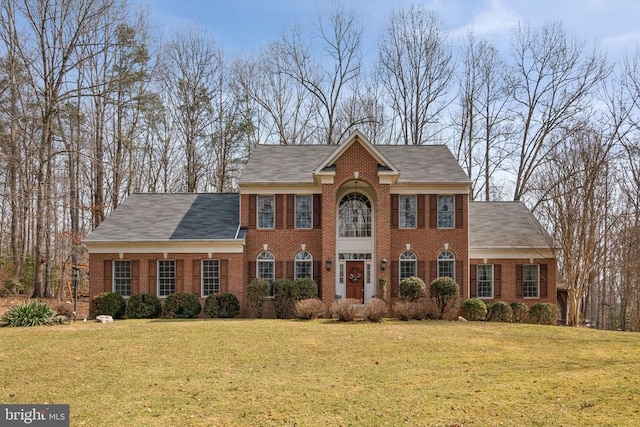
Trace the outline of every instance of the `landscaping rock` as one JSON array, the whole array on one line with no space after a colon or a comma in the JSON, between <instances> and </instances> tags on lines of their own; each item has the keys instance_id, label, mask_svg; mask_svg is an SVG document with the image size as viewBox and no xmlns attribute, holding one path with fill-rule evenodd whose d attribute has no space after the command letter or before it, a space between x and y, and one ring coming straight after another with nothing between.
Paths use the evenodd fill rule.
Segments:
<instances>
[{"instance_id":1,"label":"landscaping rock","mask_svg":"<svg viewBox=\"0 0 640 427\"><path fill-rule=\"evenodd\" d=\"M468 320L464 318L465 317L459 316L458 317L458 321L462 321L466 322Z\"/></svg>"},{"instance_id":2,"label":"landscaping rock","mask_svg":"<svg viewBox=\"0 0 640 427\"><path fill-rule=\"evenodd\" d=\"M112 316L108 315L100 315L96 316L96 321L98 321L104 323L108 323L113 322L113 320Z\"/></svg>"}]
</instances>

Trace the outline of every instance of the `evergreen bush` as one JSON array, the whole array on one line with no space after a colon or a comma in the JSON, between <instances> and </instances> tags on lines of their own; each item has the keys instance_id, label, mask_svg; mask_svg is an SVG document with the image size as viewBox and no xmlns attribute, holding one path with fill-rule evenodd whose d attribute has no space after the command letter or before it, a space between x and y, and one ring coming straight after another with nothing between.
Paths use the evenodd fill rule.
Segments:
<instances>
[{"instance_id":1,"label":"evergreen bush","mask_svg":"<svg viewBox=\"0 0 640 427\"><path fill-rule=\"evenodd\" d=\"M318 288L316 283L313 279L307 278L301 278L295 280L292 285L292 298L296 301L300 301L300 300L316 298L318 294Z\"/></svg>"},{"instance_id":2,"label":"evergreen bush","mask_svg":"<svg viewBox=\"0 0 640 427\"><path fill-rule=\"evenodd\" d=\"M202 310L202 309L199 297L193 294L187 293L173 293L166 297L162 310L163 317L170 318L195 318Z\"/></svg>"},{"instance_id":3,"label":"evergreen bush","mask_svg":"<svg viewBox=\"0 0 640 427\"><path fill-rule=\"evenodd\" d=\"M528 316L529 308L525 303L519 302L514 302L510 304L512 310L513 316L512 318L513 322L520 323L524 322Z\"/></svg>"},{"instance_id":4,"label":"evergreen bush","mask_svg":"<svg viewBox=\"0 0 640 427\"><path fill-rule=\"evenodd\" d=\"M104 292L94 297L90 303L89 314L92 319L99 315L108 315L115 319L122 318L125 313L126 308L126 304L123 296L113 292Z\"/></svg>"},{"instance_id":5,"label":"evergreen bush","mask_svg":"<svg viewBox=\"0 0 640 427\"><path fill-rule=\"evenodd\" d=\"M272 285L273 291L273 300L276 317L279 319L290 318L291 316L295 300L293 296L293 282L288 279L281 278L274 281Z\"/></svg>"},{"instance_id":6,"label":"evergreen bush","mask_svg":"<svg viewBox=\"0 0 640 427\"><path fill-rule=\"evenodd\" d=\"M162 312L162 307L160 299L155 295L148 293L132 295L127 301L125 313L125 317L132 319L137 319L156 318L160 316Z\"/></svg>"},{"instance_id":7,"label":"evergreen bush","mask_svg":"<svg viewBox=\"0 0 640 427\"><path fill-rule=\"evenodd\" d=\"M548 325L553 325L557 323L557 319L559 314L559 311L556 305L551 303L537 303L532 305L529 309L529 317L533 323Z\"/></svg>"},{"instance_id":8,"label":"evergreen bush","mask_svg":"<svg viewBox=\"0 0 640 427\"><path fill-rule=\"evenodd\" d=\"M502 322L511 322L513 315L511 307L508 303L502 301L498 301L493 304L491 308L491 321Z\"/></svg>"},{"instance_id":9,"label":"evergreen bush","mask_svg":"<svg viewBox=\"0 0 640 427\"><path fill-rule=\"evenodd\" d=\"M417 301L418 300L426 295L426 286L423 280L417 277L413 276L408 278L403 279L399 284L399 295L401 299L411 302Z\"/></svg>"},{"instance_id":10,"label":"evergreen bush","mask_svg":"<svg viewBox=\"0 0 640 427\"><path fill-rule=\"evenodd\" d=\"M464 317L470 321L480 321L485 319L487 312L487 308L485 303L481 299L475 298L471 298L466 300L463 304Z\"/></svg>"},{"instance_id":11,"label":"evergreen bush","mask_svg":"<svg viewBox=\"0 0 640 427\"><path fill-rule=\"evenodd\" d=\"M265 299L269 294L270 290L270 284L267 279L256 278L249 283L247 291L247 300L248 304L251 308L253 313L256 318L262 318Z\"/></svg>"},{"instance_id":12,"label":"evergreen bush","mask_svg":"<svg viewBox=\"0 0 640 427\"><path fill-rule=\"evenodd\" d=\"M458 298L459 292L458 285L451 277L440 277L431 282L430 287L431 296L435 298L439 311L439 319L443 318L448 306L452 304Z\"/></svg>"},{"instance_id":13,"label":"evergreen bush","mask_svg":"<svg viewBox=\"0 0 640 427\"><path fill-rule=\"evenodd\" d=\"M217 294L212 294L207 297L205 301L205 305L204 309L205 313L214 318L232 318L236 316L240 313L240 305L236 296L230 293L221 293Z\"/></svg>"}]
</instances>

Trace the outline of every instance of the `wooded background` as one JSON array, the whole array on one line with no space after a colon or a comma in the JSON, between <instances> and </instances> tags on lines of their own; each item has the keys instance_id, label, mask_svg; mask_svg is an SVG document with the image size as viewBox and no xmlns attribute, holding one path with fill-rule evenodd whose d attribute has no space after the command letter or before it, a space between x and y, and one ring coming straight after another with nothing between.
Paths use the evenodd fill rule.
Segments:
<instances>
[{"instance_id":1,"label":"wooded background","mask_svg":"<svg viewBox=\"0 0 640 427\"><path fill-rule=\"evenodd\" d=\"M132 192L236 192L236 180L256 144L338 144L356 128L375 144L447 144L471 179L473 200L523 200L552 234L559 258L559 282L568 288L570 304L568 323L576 326L588 317L600 328L640 331L640 50L635 46L614 62L598 45L567 34L560 21L534 27L524 23L514 30L507 47L499 48L471 32L460 38L453 38L437 15L417 5L389 13L375 53L363 56L362 36L364 25L357 12L337 4L308 23L293 26L282 38L266 42L263 51L251 56L231 56L202 28L185 28L160 39L150 31L148 13L119 0L0 0L0 279L0 287L27 292L36 297L54 297L69 278L70 266L87 262L82 239Z\"/></svg>"}]
</instances>

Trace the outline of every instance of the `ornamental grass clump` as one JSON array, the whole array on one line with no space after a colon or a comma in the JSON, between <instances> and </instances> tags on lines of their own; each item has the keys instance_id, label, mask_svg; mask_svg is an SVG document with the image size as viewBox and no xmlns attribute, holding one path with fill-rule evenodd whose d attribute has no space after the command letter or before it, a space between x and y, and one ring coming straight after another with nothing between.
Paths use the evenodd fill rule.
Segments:
<instances>
[{"instance_id":1,"label":"ornamental grass clump","mask_svg":"<svg viewBox=\"0 0 640 427\"><path fill-rule=\"evenodd\" d=\"M368 321L377 323L381 322L384 317L388 314L387 303L381 299L377 298L372 298L365 303L364 312L365 317Z\"/></svg>"},{"instance_id":2,"label":"ornamental grass clump","mask_svg":"<svg viewBox=\"0 0 640 427\"><path fill-rule=\"evenodd\" d=\"M359 306L361 304L360 300L352 298L347 298L338 300L332 305L332 311L337 317L339 321L343 322L347 322L354 321L356 318Z\"/></svg>"},{"instance_id":3,"label":"ornamental grass clump","mask_svg":"<svg viewBox=\"0 0 640 427\"><path fill-rule=\"evenodd\" d=\"M48 305L38 300L33 300L29 299L12 308L6 312L2 319L7 322L7 326L14 327L25 327L47 325L52 323L55 313Z\"/></svg>"},{"instance_id":4,"label":"ornamental grass clump","mask_svg":"<svg viewBox=\"0 0 640 427\"><path fill-rule=\"evenodd\" d=\"M125 316L130 319L143 319L156 318L160 316L162 312L162 308L160 300L157 296L149 293L144 293L131 296L127 302Z\"/></svg>"},{"instance_id":5,"label":"ornamental grass clump","mask_svg":"<svg viewBox=\"0 0 640 427\"><path fill-rule=\"evenodd\" d=\"M485 319L487 312L487 308L485 303L481 300L477 298L471 298L466 300L463 304L463 308L464 316L467 320L472 321L480 321Z\"/></svg>"},{"instance_id":6,"label":"ornamental grass clump","mask_svg":"<svg viewBox=\"0 0 640 427\"><path fill-rule=\"evenodd\" d=\"M104 292L94 297L90 303L89 314L92 319L99 315L108 315L115 319L120 319L124 316L126 309L126 304L123 296L113 292Z\"/></svg>"},{"instance_id":7,"label":"ornamental grass clump","mask_svg":"<svg viewBox=\"0 0 640 427\"><path fill-rule=\"evenodd\" d=\"M165 299L162 312L163 317L168 318L193 318L200 314L202 308L200 303L200 299L196 295L187 293L172 293Z\"/></svg>"},{"instance_id":8,"label":"ornamental grass clump","mask_svg":"<svg viewBox=\"0 0 640 427\"><path fill-rule=\"evenodd\" d=\"M327 308L326 304L317 298L310 298L297 301L294 307L294 314L296 318L304 320L310 320L324 317L327 312Z\"/></svg>"}]
</instances>

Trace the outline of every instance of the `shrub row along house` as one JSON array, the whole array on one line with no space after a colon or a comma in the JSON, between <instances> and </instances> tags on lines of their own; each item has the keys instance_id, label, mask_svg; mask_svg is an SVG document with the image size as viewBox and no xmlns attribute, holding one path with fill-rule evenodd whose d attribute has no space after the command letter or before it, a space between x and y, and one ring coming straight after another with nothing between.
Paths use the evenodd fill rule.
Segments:
<instances>
[{"instance_id":1,"label":"shrub row along house","mask_svg":"<svg viewBox=\"0 0 640 427\"><path fill-rule=\"evenodd\" d=\"M239 180L239 194L133 194L84 240L89 251L91 297L108 290L127 296L139 293L152 293L161 298L178 291L205 297L211 293L228 292L238 297L244 317L252 315L246 304L246 286L256 276L271 280L282 278L313 278L318 284L320 298L328 304L339 298L355 298L364 302L383 293L390 305L398 296L398 283L404 278L417 275L427 283L440 276L451 276L459 286L462 298L478 297L491 301L556 303L556 259L549 235L521 202L470 202L470 180L445 145L405 146L372 144L356 131L340 145L257 145Z\"/></svg>"}]
</instances>

